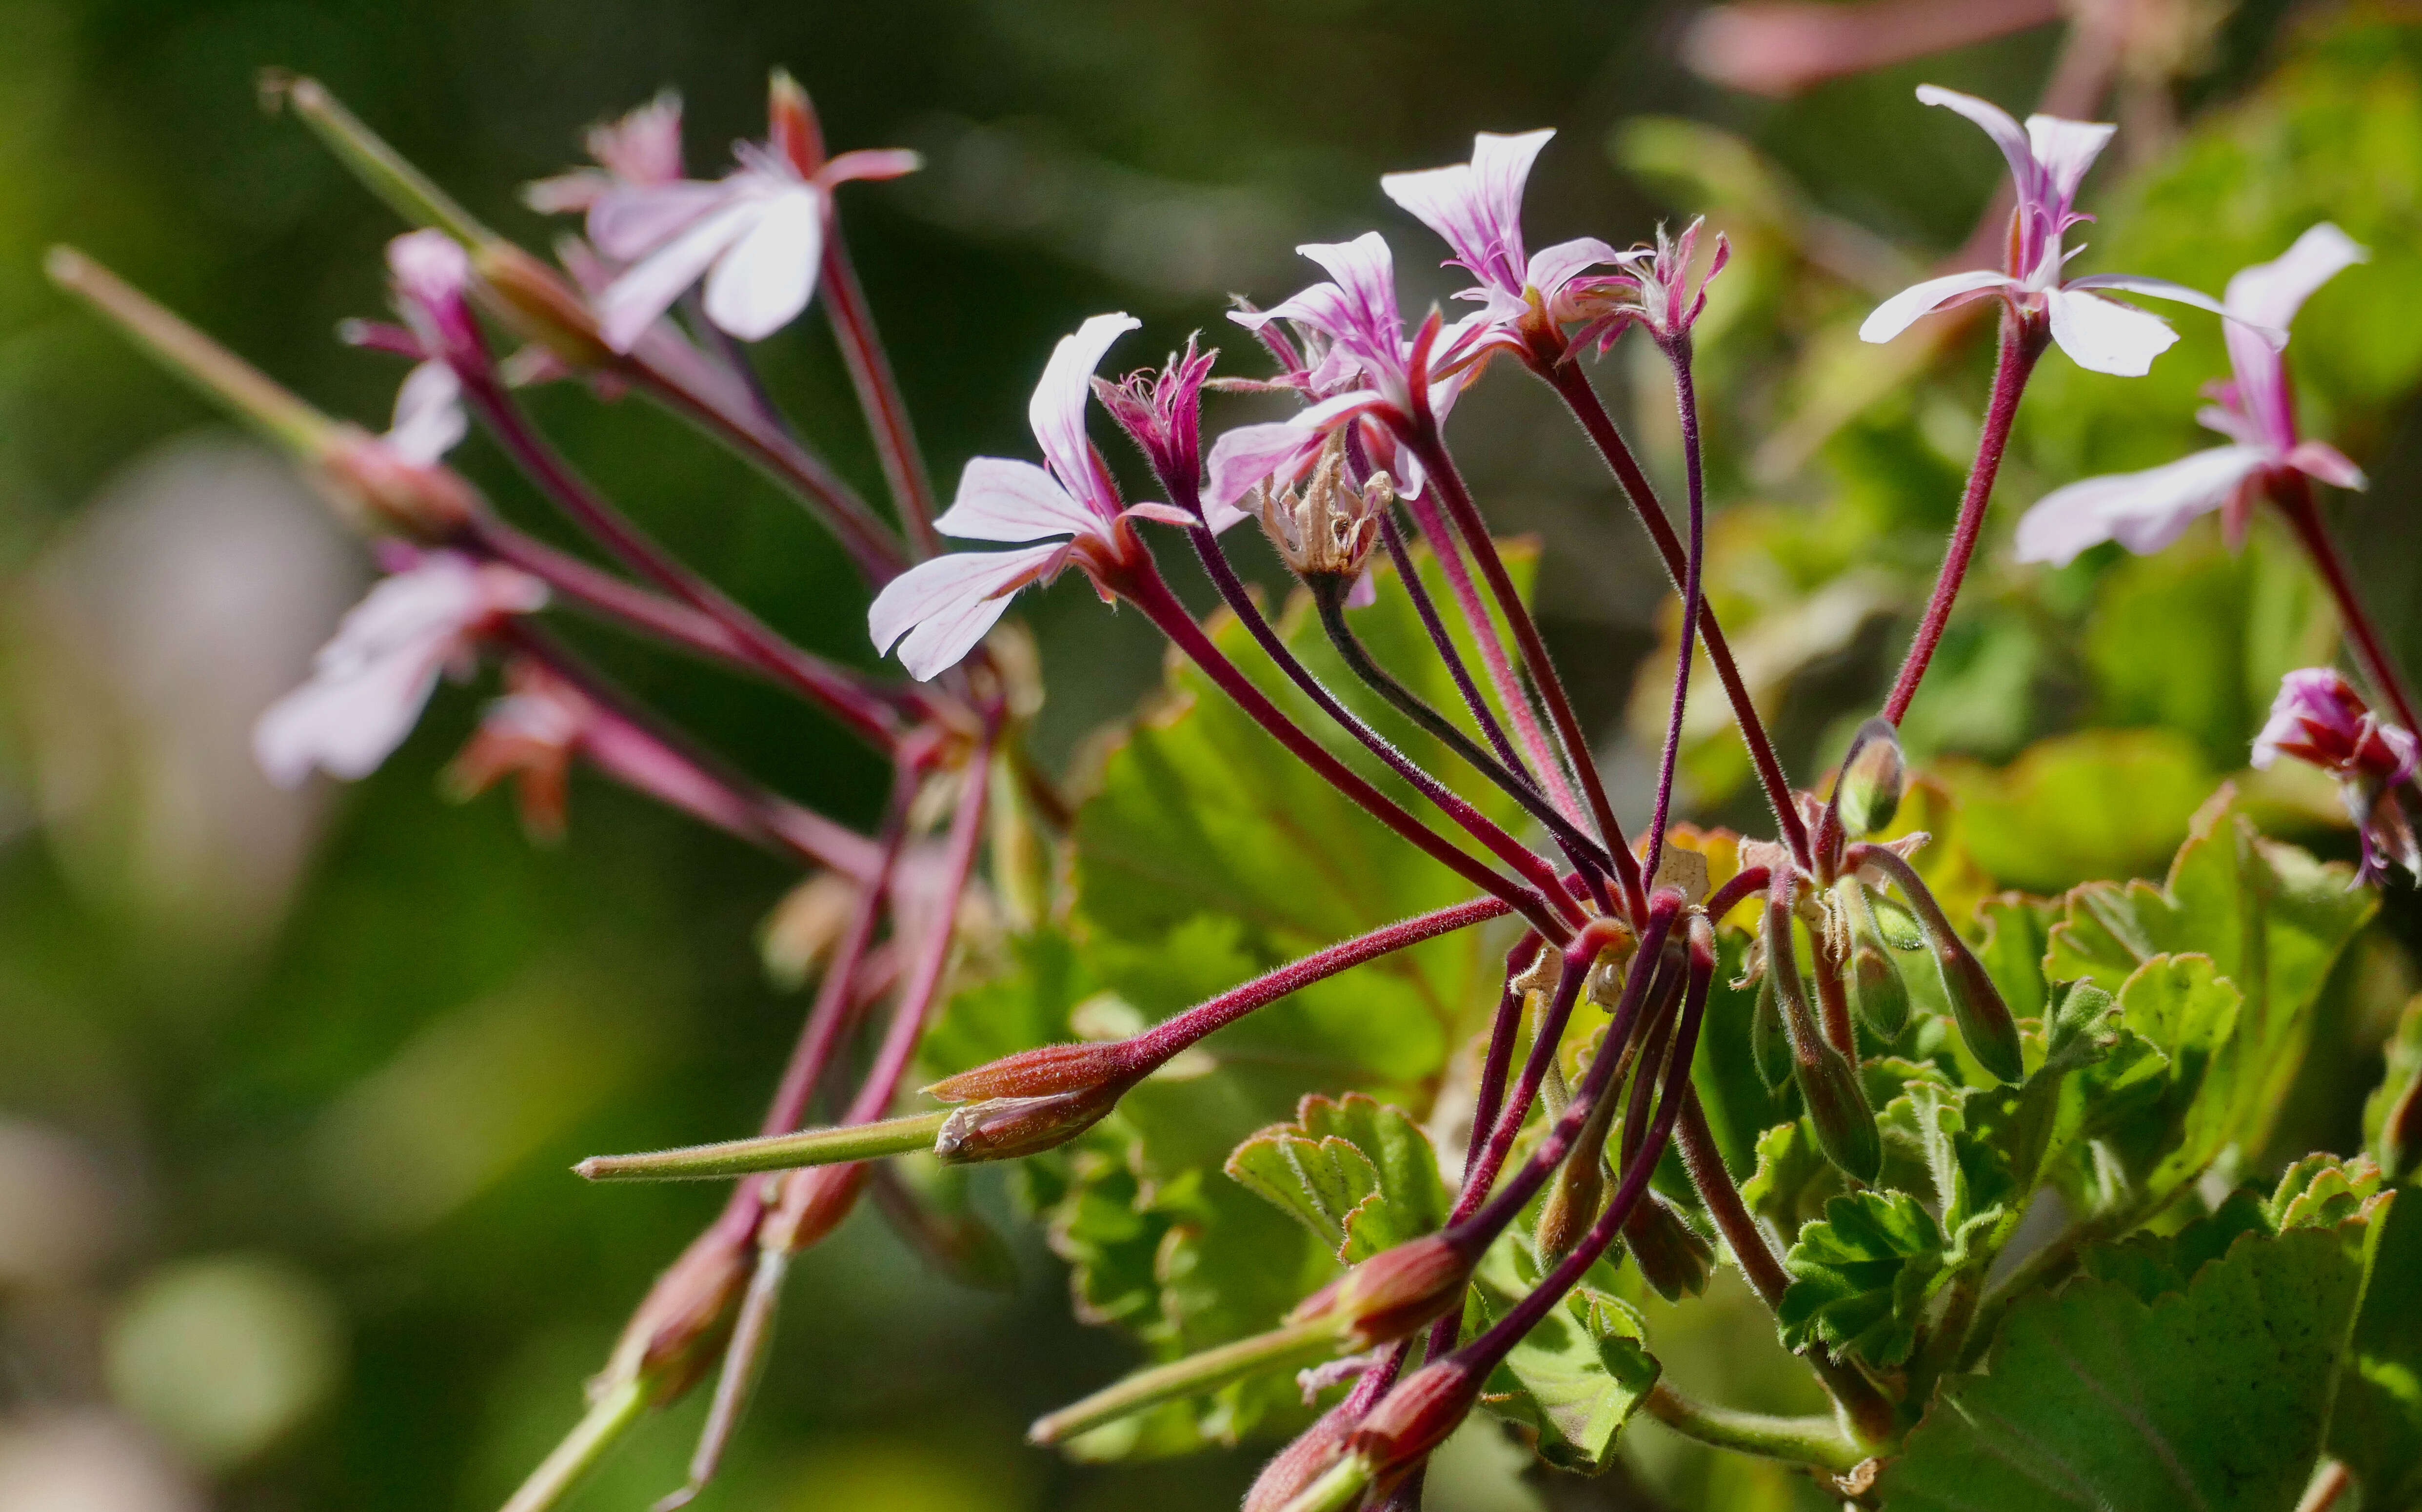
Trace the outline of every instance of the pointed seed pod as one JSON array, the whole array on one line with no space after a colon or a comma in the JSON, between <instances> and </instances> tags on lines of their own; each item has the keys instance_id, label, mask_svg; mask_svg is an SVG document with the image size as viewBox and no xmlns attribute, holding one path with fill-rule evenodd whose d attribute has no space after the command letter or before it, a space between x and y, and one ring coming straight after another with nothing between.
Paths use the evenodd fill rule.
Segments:
<instances>
[{"instance_id":1,"label":"pointed seed pod","mask_svg":"<svg viewBox=\"0 0 2422 1512\"><path fill-rule=\"evenodd\" d=\"M1852 836L1866 836L1889 827L1895 817L1906 787L1907 764L1894 725L1879 717L1867 721L1855 735L1837 781L1834 802L1844 832Z\"/></svg>"},{"instance_id":2,"label":"pointed seed pod","mask_svg":"<svg viewBox=\"0 0 2422 1512\"><path fill-rule=\"evenodd\" d=\"M1290 1324L1334 1318L1358 1349L1401 1338L1459 1306L1473 1272L1473 1261L1442 1234L1432 1234L1398 1244L1369 1258L1300 1303L1287 1317Z\"/></svg>"},{"instance_id":3,"label":"pointed seed pod","mask_svg":"<svg viewBox=\"0 0 2422 1512\"><path fill-rule=\"evenodd\" d=\"M1703 1295L1712 1272L1715 1259L1713 1248L1683 1217L1680 1210L1659 1193L1649 1192L1624 1224L1623 1237L1644 1277L1665 1302Z\"/></svg>"},{"instance_id":4,"label":"pointed seed pod","mask_svg":"<svg viewBox=\"0 0 2422 1512\"><path fill-rule=\"evenodd\" d=\"M1486 1372L1453 1353L1426 1365L1396 1385L1367 1415L1349 1440L1350 1449L1371 1466L1373 1486L1385 1492L1419 1465L1464 1421L1478 1398Z\"/></svg>"},{"instance_id":5,"label":"pointed seed pod","mask_svg":"<svg viewBox=\"0 0 2422 1512\"><path fill-rule=\"evenodd\" d=\"M1873 1182L1881 1172L1883 1151L1879 1128L1854 1065L1837 1050L1819 1039L1811 1054L1802 1052L1795 1066L1798 1083L1822 1153L1843 1172L1864 1182Z\"/></svg>"}]
</instances>

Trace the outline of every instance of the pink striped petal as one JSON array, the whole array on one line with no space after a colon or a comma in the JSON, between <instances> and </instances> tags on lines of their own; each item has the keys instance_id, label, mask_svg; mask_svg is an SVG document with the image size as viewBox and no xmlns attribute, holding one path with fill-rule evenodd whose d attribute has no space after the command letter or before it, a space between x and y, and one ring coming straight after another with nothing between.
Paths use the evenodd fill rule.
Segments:
<instances>
[{"instance_id":1,"label":"pink striped petal","mask_svg":"<svg viewBox=\"0 0 2422 1512\"><path fill-rule=\"evenodd\" d=\"M2367 478L2359 467L2336 448L2323 442L2307 440L2299 444L2288 453L2286 460L2288 465L2332 486L2351 491L2362 491L2367 489Z\"/></svg>"},{"instance_id":2,"label":"pink striped petal","mask_svg":"<svg viewBox=\"0 0 2422 1512\"><path fill-rule=\"evenodd\" d=\"M1221 434L1214 443L1207 462L1209 483L1205 496L1206 511L1214 506L1232 507L1263 479L1275 476L1285 482L1300 475L1319 447L1320 436L1290 420L1236 427Z\"/></svg>"},{"instance_id":3,"label":"pink striped petal","mask_svg":"<svg viewBox=\"0 0 2422 1512\"><path fill-rule=\"evenodd\" d=\"M1028 584L1051 576L1064 565L1071 548L1065 543L1053 543L1009 552L952 553L920 563L889 582L869 607L869 631L879 651L889 652L897 643L902 662L918 680L927 680L960 661L1005 612L1011 595Z\"/></svg>"},{"instance_id":4,"label":"pink striped petal","mask_svg":"<svg viewBox=\"0 0 2422 1512\"><path fill-rule=\"evenodd\" d=\"M1095 476L1084 421L1093 376L1109 348L1124 333L1140 328L1140 321L1122 312L1091 317L1073 334L1059 340L1030 401L1030 425L1047 463L1069 491L1090 496ZM1104 516L1116 511L1114 507L1102 511Z\"/></svg>"}]
</instances>

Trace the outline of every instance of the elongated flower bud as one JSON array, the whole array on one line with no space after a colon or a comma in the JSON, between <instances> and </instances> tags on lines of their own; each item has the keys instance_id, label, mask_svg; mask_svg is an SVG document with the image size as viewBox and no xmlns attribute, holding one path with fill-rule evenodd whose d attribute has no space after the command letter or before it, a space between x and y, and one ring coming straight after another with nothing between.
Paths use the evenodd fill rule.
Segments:
<instances>
[{"instance_id":1,"label":"elongated flower bud","mask_svg":"<svg viewBox=\"0 0 2422 1512\"><path fill-rule=\"evenodd\" d=\"M1362 1348L1406 1336L1459 1305L1471 1276L1475 1262L1442 1234L1433 1234L1401 1243L1364 1261L1299 1304L1289 1316L1290 1322L1302 1323L1331 1318L1347 1331L1354 1348Z\"/></svg>"},{"instance_id":2,"label":"elongated flower bud","mask_svg":"<svg viewBox=\"0 0 2422 1512\"><path fill-rule=\"evenodd\" d=\"M936 1082L924 1089L932 1097L946 1102L967 1102L995 1098L1033 1098L1095 1087L1134 1074L1130 1041L1052 1043L1021 1052Z\"/></svg>"},{"instance_id":3,"label":"elongated flower bud","mask_svg":"<svg viewBox=\"0 0 2422 1512\"><path fill-rule=\"evenodd\" d=\"M1128 1083L1121 1081L1043 1097L993 1099L967 1104L952 1112L935 1139L934 1152L943 1161L956 1163L1017 1158L1047 1150L1077 1137L1111 1112Z\"/></svg>"},{"instance_id":4,"label":"elongated flower bud","mask_svg":"<svg viewBox=\"0 0 2422 1512\"><path fill-rule=\"evenodd\" d=\"M1266 1463L1245 1496L1240 1512L1282 1512L1345 1456L1347 1442L1361 1414L1347 1403L1339 1403Z\"/></svg>"},{"instance_id":5,"label":"elongated flower bud","mask_svg":"<svg viewBox=\"0 0 2422 1512\"><path fill-rule=\"evenodd\" d=\"M747 1284L756 1249L747 1230L717 1224L705 1231L661 1274L625 1327L604 1371L590 1384L592 1399L621 1381L645 1381L651 1399L662 1400L680 1395L715 1365L732 1321L734 1307Z\"/></svg>"},{"instance_id":6,"label":"elongated flower bud","mask_svg":"<svg viewBox=\"0 0 2422 1512\"><path fill-rule=\"evenodd\" d=\"M604 342L595 317L576 290L560 273L517 245L495 239L473 246L470 262L489 306L522 335L577 369L611 364L617 357Z\"/></svg>"},{"instance_id":7,"label":"elongated flower bud","mask_svg":"<svg viewBox=\"0 0 2422 1512\"><path fill-rule=\"evenodd\" d=\"M1534 1248L1542 1265L1549 1265L1571 1252L1596 1220L1605 1194L1604 1162L1597 1151L1603 1146L1604 1130L1594 1143L1585 1133L1566 1161L1550 1189L1534 1231ZM1613 1100L1612 1088L1601 1103Z\"/></svg>"},{"instance_id":8,"label":"elongated flower bud","mask_svg":"<svg viewBox=\"0 0 2422 1512\"><path fill-rule=\"evenodd\" d=\"M1370 1464L1374 1486L1385 1491L1416 1467L1460 1425L1476 1402L1486 1372L1454 1353L1430 1364L1395 1386L1367 1415L1349 1439L1350 1450Z\"/></svg>"},{"instance_id":9,"label":"elongated flower bud","mask_svg":"<svg viewBox=\"0 0 2422 1512\"><path fill-rule=\"evenodd\" d=\"M1895 817L1906 787L1907 766L1894 725L1879 717L1867 721L1855 735L1837 781L1834 803L1844 833L1861 838L1889 827Z\"/></svg>"},{"instance_id":10,"label":"elongated flower bud","mask_svg":"<svg viewBox=\"0 0 2422 1512\"><path fill-rule=\"evenodd\" d=\"M1703 1295L1712 1273L1715 1258L1711 1244L1685 1221L1679 1210L1662 1195L1650 1191L1625 1223L1623 1237L1644 1279L1667 1302Z\"/></svg>"},{"instance_id":11,"label":"elongated flower bud","mask_svg":"<svg viewBox=\"0 0 2422 1512\"><path fill-rule=\"evenodd\" d=\"M1854 1066L1841 1052L1820 1040L1813 1054L1802 1053L1794 1064L1798 1083L1822 1153L1842 1171L1863 1181L1873 1181L1881 1172L1883 1151L1879 1128Z\"/></svg>"},{"instance_id":12,"label":"elongated flower bud","mask_svg":"<svg viewBox=\"0 0 2422 1512\"><path fill-rule=\"evenodd\" d=\"M1864 845L1854 848L1848 859L1851 867L1871 866L1889 878L1911 905L1940 970L1945 992L1963 1039L1986 1071L2007 1084L2023 1081L2024 1066L2021 1035L2001 993L1964 940L1954 930L1934 896L1904 858L1886 847Z\"/></svg>"}]
</instances>

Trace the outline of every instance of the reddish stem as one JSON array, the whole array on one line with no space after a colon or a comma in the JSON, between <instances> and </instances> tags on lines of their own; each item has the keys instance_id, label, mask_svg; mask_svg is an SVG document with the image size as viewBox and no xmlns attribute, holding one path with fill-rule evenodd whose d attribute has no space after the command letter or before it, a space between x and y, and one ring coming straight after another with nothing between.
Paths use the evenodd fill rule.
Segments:
<instances>
[{"instance_id":1,"label":"reddish stem","mask_svg":"<svg viewBox=\"0 0 2422 1512\"><path fill-rule=\"evenodd\" d=\"M1533 368L1560 394L1608 465L1656 546L1678 592L1687 581L1689 558L1658 500L1655 491L1579 365L1550 352L1532 360ZM1811 862L1808 837L1784 770L1711 606L1702 599L1697 618L1698 632L1735 713L1736 720L1776 818L1779 833L1803 867Z\"/></svg>"},{"instance_id":2,"label":"reddish stem","mask_svg":"<svg viewBox=\"0 0 2422 1512\"><path fill-rule=\"evenodd\" d=\"M1571 929L1538 894L1501 875L1429 828L1354 772L1284 714L1224 655L1169 588L1140 550L1115 585L1250 717L1297 757L1378 820L1473 885L1501 897L1546 938L1561 943L1571 937Z\"/></svg>"},{"instance_id":3,"label":"reddish stem","mask_svg":"<svg viewBox=\"0 0 2422 1512\"><path fill-rule=\"evenodd\" d=\"M2409 731L2418 729L2414 705L2378 630L2360 597L2347 567L2322 522L2307 478L2301 473L2289 472L2274 481L2273 496L2330 589L2349 634L2376 690L2393 705L2398 723Z\"/></svg>"},{"instance_id":4,"label":"reddish stem","mask_svg":"<svg viewBox=\"0 0 2422 1512\"><path fill-rule=\"evenodd\" d=\"M1653 878L1661 860L1682 735L1703 592L1704 543L1704 488L1702 438L1692 374L1691 340L1685 333L1661 345L1675 374L1675 395L1686 461L1689 538L1682 597L1683 624L1670 709L1649 832L1644 869Z\"/></svg>"},{"instance_id":5,"label":"reddish stem","mask_svg":"<svg viewBox=\"0 0 2422 1512\"><path fill-rule=\"evenodd\" d=\"M1533 618L1509 575L1434 422L1408 437L1485 576L1514 636L1533 682L1545 704L1567 758L1580 780L1599 834L1614 860L1632 918L1644 917L1647 902L1641 869L1613 814L1586 739Z\"/></svg>"},{"instance_id":6,"label":"reddish stem","mask_svg":"<svg viewBox=\"0 0 2422 1512\"><path fill-rule=\"evenodd\" d=\"M920 558L937 554L944 547L934 523L937 500L923 462L906 406L836 218L827 226L821 273L823 303L869 426L888 486L915 553Z\"/></svg>"},{"instance_id":7,"label":"reddish stem","mask_svg":"<svg viewBox=\"0 0 2422 1512\"><path fill-rule=\"evenodd\" d=\"M1898 726L1941 640L1982 530L1992 489L2027 380L2049 339L2048 319L2005 308L1991 397L1974 463L1964 490L1952 538L1925 614L1885 704L1883 717Z\"/></svg>"}]
</instances>

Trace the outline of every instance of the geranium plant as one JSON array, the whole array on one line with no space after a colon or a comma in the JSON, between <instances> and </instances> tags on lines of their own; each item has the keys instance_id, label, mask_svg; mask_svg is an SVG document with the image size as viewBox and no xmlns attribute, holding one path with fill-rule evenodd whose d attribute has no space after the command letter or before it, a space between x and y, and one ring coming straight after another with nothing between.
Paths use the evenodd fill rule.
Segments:
<instances>
[{"instance_id":1,"label":"geranium plant","mask_svg":"<svg viewBox=\"0 0 2422 1512\"><path fill-rule=\"evenodd\" d=\"M279 98L414 226L389 246L395 320L355 323L349 338L411 363L384 434L324 416L75 252L53 254L53 278L296 457L387 570L256 738L273 777L362 776L401 742L442 678L494 663L506 679L452 773L467 790L512 778L533 830L559 831L574 761L798 864L830 899L812 1005L756 1129L701 1130L698 1146L588 1160L588 1180L723 1180L731 1198L640 1302L575 1426L509 1505L537 1512L653 1411L695 1390L713 1400L679 1504L710 1483L776 1334L786 1273L868 1195L915 1209L895 1164L1014 1162L1089 1318L1126 1328L1153 1361L1032 1425L1037 1444L1098 1458L1267 1441L1250 1512L1419 1506L1430 1456L1478 1413L1563 1473L1602 1470L1639 1413L1719 1451L1785 1464L1836 1501L1894 1508L2283 1508L2348 1493L2391 1507L2422 1491L2422 1258L2393 1191L2422 1150L2422 1016L2412 1014L2368 1118L2369 1153L2259 1168L2346 944L2420 865L2413 697L2336 549L2316 488L2361 488L2363 472L2296 422L2288 327L2304 297L2365 252L2325 223L2211 295L2146 276L2069 273L2081 187L2114 130L1923 87L2000 146L2016 182L2003 266L1934 277L1881 302L1859 334L1888 342L1934 311L1988 304L2000 353L1952 532L1897 676L1823 771L1791 772L1714 603L1698 329L1732 249L1714 225L1528 249L1522 190L1551 132L1477 136L1470 162L1381 180L1473 282L1450 309L1405 310L1381 234L1298 249L1327 276L1141 369L1112 377L1129 316L1092 317L1037 363L1030 457L971 459L942 506L840 232L841 185L913 172L905 151L828 152L805 93L778 74L766 131L719 179L689 179L669 96L592 134L594 164L532 187L535 207L583 218L550 263L490 231L308 79L277 80ZM2089 881L2051 898L1998 890L1957 840L1945 788L1911 768L1900 737L1967 583L2031 379L2051 346L2096 372L2142 376L2178 335L2125 295L2164 298L2222 327L2234 372L2206 417L2231 444L2158 469L2060 488L2018 525L2021 557L2063 562L2104 540L2152 553L2219 510L2233 542L2273 509L2332 595L2352 661L2290 672L2247 751L2328 772L2361 836L2361 873L2266 837L2225 787L2202 805L2162 881ZM1526 597L1536 546L1496 535L1449 442L1458 399L1476 383L1542 384L1596 448L1678 599L1647 803L1624 813ZM672 410L791 490L847 548L890 676L811 655L662 549L539 429L521 392L552 382ZM772 682L889 759L893 797L872 834L753 783L614 685L549 626L573 614ZM1168 639L1168 693L1084 783L1063 786L1028 753L1037 678L1013 600L1070 569ZM758 382L747 349L814 308L839 338L890 495L878 509L810 449ZM1666 1379L1659 1321L1721 1284L1754 1297L1812 1412L1749 1411ZM1767 811L1753 835L1677 820L1695 709L1720 701ZM1635 346L1663 371L1683 481L1663 498L1601 397L1593 365ZM443 457L477 422L596 549L568 554L511 525ZM1257 527L1298 585L1274 613L1231 555ZM1202 436L1207 400L1277 395L1294 413ZM1165 569L1197 563L1219 603L1198 615Z\"/></svg>"}]
</instances>

